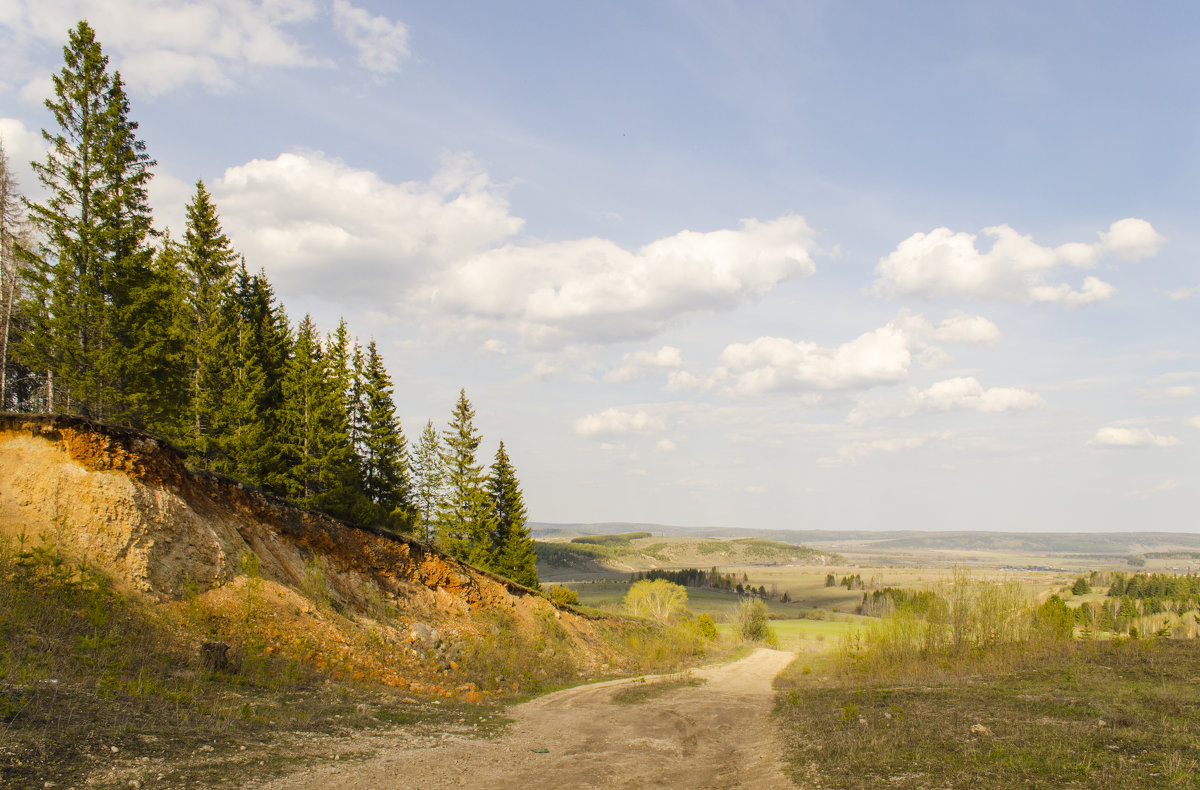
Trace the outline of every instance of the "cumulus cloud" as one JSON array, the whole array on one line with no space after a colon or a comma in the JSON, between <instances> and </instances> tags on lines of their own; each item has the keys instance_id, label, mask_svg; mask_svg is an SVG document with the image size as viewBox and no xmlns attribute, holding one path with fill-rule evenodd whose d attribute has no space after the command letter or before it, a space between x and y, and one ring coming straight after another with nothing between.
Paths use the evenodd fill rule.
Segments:
<instances>
[{"instance_id":1,"label":"cumulus cloud","mask_svg":"<svg viewBox=\"0 0 1200 790\"><path fill-rule=\"evenodd\" d=\"M11 170L18 180L20 193L28 197L34 197L41 192L40 184L29 166L30 161L42 161L48 149L39 131L27 128L20 120L9 118L0 118L0 139Z\"/></svg>"},{"instance_id":2,"label":"cumulus cloud","mask_svg":"<svg viewBox=\"0 0 1200 790\"><path fill-rule=\"evenodd\" d=\"M344 0L333 0L332 4L308 0L54 0L19 0L0 5L0 26L9 30L13 44L25 51L13 54L31 83L23 94L40 100L46 96L44 76L32 50L34 45L61 45L78 19L86 18L132 90L154 96L194 83L211 92L231 91L248 71L263 67L326 66L332 62L297 38L303 27L332 16L334 27L356 51L359 65L380 74L398 70L399 61L409 56L407 28L401 23L368 13Z\"/></svg>"},{"instance_id":3,"label":"cumulus cloud","mask_svg":"<svg viewBox=\"0 0 1200 790\"><path fill-rule=\"evenodd\" d=\"M457 263L442 280L433 298L446 310L515 324L531 345L551 347L573 342L610 342L650 337L674 322L691 315L731 310L747 301L760 298L782 281L812 275L813 232L802 217L789 215L771 221L743 220L741 229L706 232L683 231L630 252L609 240L596 238L530 245L507 244Z\"/></svg>"},{"instance_id":4,"label":"cumulus cloud","mask_svg":"<svg viewBox=\"0 0 1200 790\"><path fill-rule=\"evenodd\" d=\"M1200 415L1189 418L1185 420L1186 424L1190 425L1191 427L1200 428Z\"/></svg>"},{"instance_id":5,"label":"cumulus cloud","mask_svg":"<svg viewBox=\"0 0 1200 790\"><path fill-rule=\"evenodd\" d=\"M885 326L863 334L852 340L830 349L811 342L775 337L761 337L749 343L728 345L721 354L721 364L712 374L708 385L721 387L728 395L755 396L773 392L856 390L897 383L907 379L916 352L942 359L949 357L932 341L990 345L1000 338L999 330L985 318L957 313L935 325L923 317L904 311Z\"/></svg>"},{"instance_id":6,"label":"cumulus cloud","mask_svg":"<svg viewBox=\"0 0 1200 790\"><path fill-rule=\"evenodd\" d=\"M1105 256L1131 262L1155 255L1166 240L1146 221L1135 217L1116 221L1092 243L1074 242L1051 248L1041 245L1004 224L983 229L992 245L985 253L976 246L977 236L941 227L927 233L914 233L878 264L872 292L885 296L963 297L1032 303L1056 303L1079 306L1110 299L1116 288L1094 276L1087 276L1077 289L1065 282L1051 282L1047 277L1064 268L1091 269Z\"/></svg>"},{"instance_id":7,"label":"cumulus cloud","mask_svg":"<svg viewBox=\"0 0 1200 790\"><path fill-rule=\"evenodd\" d=\"M310 0L253 2L249 0L62 0L18 0L7 5L8 13L0 12L0 25L10 30L16 42L61 45L77 20L85 17L97 32L97 36L132 89L156 95L186 84L198 84L212 92L232 89L247 67L315 65L321 61L291 35L290 28L318 17L321 7Z\"/></svg>"},{"instance_id":8,"label":"cumulus cloud","mask_svg":"<svg viewBox=\"0 0 1200 790\"><path fill-rule=\"evenodd\" d=\"M520 231L523 221L510 215L506 195L490 181L483 169L469 156L446 156L438 173L430 180L389 184L373 172L354 167L316 151L285 153L271 160L258 159L226 170L222 178L211 185L225 224L239 251L255 264L264 266L274 281L290 293L394 306L407 289L437 273L446 262L472 255Z\"/></svg>"},{"instance_id":9,"label":"cumulus cloud","mask_svg":"<svg viewBox=\"0 0 1200 790\"><path fill-rule=\"evenodd\" d=\"M357 51L359 65L368 70L380 73L398 72L400 61L409 57L409 32L405 25L382 16L373 15L364 9L356 7L345 0L333 0L333 14L335 27Z\"/></svg>"},{"instance_id":10,"label":"cumulus cloud","mask_svg":"<svg viewBox=\"0 0 1200 790\"><path fill-rule=\"evenodd\" d=\"M673 441L669 439L661 439L656 444L656 449L662 452L672 452L677 448L677 444Z\"/></svg>"},{"instance_id":11,"label":"cumulus cloud","mask_svg":"<svg viewBox=\"0 0 1200 790\"><path fill-rule=\"evenodd\" d=\"M975 411L983 413L994 413L1015 410L1024 410L1043 407L1046 403L1040 395L1016 388L998 387L987 389L974 377L959 377L938 382L924 390L910 388L904 398L896 402L863 404L855 408L848 416L848 422L857 423L892 417L909 417L914 415L955 411Z\"/></svg>"},{"instance_id":12,"label":"cumulus cloud","mask_svg":"<svg viewBox=\"0 0 1200 790\"><path fill-rule=\"evenodd\" d=\"M1181 288L1167 292L1167 296L1173 301L1180 301L1200 296L1200 285Z\"/></svg>"},{"instance_id":13,"label":"cumulus cloud","mask_svg":"<svg viewBox=\"0 0 1200 790\"><path fill-rule=\"evenodd\" d=\"M1178 446L1183 443L1175 436L1154 434L1147 429L1138 427L1123 427L1110 426L1099 429L1089 444L1092 446L1104 448L1122 449L1152 447L1157 447L1161 448Z\"/></svg>"},{"instance_id":14,"label":"cumulus cloud","mask_svg":"<svg viewBox=\"0 0 1200 790\"><path fill-rule=\"evenodd\" d=\"M553 349L572 344L644 339L689 316L732 309L767 292L783 280L812 274L812 232L801 217L787 216L768 222L744 220L740 229L703 233L684 231L630 252L608 240L593 238L551 243L513 243L525 222L510 213L506 189L492 182L483 168L469 155L449 155L433 179L395 184L318 151L297 151L232 167L211 187L237 249L265 268L287 293L371 303L385 310L400 304L454 317L457 323L517 331L528 346ZM619 381L647 363L668 368L670 351L665 358L632 357L616 375Z\"/></svg>"},{"instance_id":15,"label":"cumulus cloud","mask_svg":"<svg viewBox=\"0 0 1200 790\"><path fill-rule=\"evenodd\" d=\"M897 436L874 439L853 441L841 447L835 456L828 456L818 459L818 465L825 467L832 467L856 463L875 454L894 454L914 450L932 442L942 441L950 438L952 434L943 431L927 434Z\"/></svg>"},{"instance_id":16,"label":"cumulus cloud","mask_svg":"<svg viewBox=\"0 0 1200 790\"><path fill-rule=\"evenodd\" d=\"M651 433L665 429L664 421L661 416L653 415L642 409L612 407L580 418L575 421L573 427L576 434L584 436L601 436L608 437Z\"/></svg>"},{"instance_id":17,"label":"cumulus cloud","mask_svg":"<svg viewBox=\"0 0 1200 790\"><path fill-rule=\"evenodd\" d=\"M615 383L621 383L634 380L644 375L651 370L680 368L683 364L682 350L671 346L664 346L657 350L644 350L623 355L621 362L604 376L604 380Z\"/></svg>"}]
</instances>

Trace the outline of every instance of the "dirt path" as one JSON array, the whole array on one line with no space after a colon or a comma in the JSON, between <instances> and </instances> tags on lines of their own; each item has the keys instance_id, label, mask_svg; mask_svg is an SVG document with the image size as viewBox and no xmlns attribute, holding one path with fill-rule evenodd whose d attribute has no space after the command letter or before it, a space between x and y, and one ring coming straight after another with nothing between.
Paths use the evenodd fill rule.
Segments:
<instances>
[{"instance_id":1,"label":"dirt path","mask_svg":"<svg viewBox=\"0 0 1200 790\"><path fill-rule=\"evenodd\" d=\"M542 697L512 709L514 723L504 736L491 741L454 738L431 748L395 749L363 763L311 769L268 784L270 790L319 787L334 790L431 790L456 787L513 790L580 788L683 788L776 790L793 786L781 771L774 727L767 718L772 698L771 680L794 656L789 653L763 649L738 662L692 673L706 683L677 688L637 704L615 704L611 699L613 692L631 683L627 679L578 687Z\"/></svg>"}]
</instances>

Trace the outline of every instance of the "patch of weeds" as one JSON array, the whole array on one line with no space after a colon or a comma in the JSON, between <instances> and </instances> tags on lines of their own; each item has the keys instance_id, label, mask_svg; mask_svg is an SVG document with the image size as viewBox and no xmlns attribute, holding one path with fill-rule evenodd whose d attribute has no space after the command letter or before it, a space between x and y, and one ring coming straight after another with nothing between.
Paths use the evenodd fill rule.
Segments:
<instances>
[{"instance_id":1,"label":"patch of weeds","mask_svg":"<svg viewBox=\"0 0 1200 790\"><path fill-rule=\"evenodd\" d=\"M619 687L611 696L611 701L617 704L628 705L640 704L681 688L702 686L708 681L692 676L688 673L679 674L648 681L643 678L638 678L626 685Z\"/></svg>"}]
</instances>

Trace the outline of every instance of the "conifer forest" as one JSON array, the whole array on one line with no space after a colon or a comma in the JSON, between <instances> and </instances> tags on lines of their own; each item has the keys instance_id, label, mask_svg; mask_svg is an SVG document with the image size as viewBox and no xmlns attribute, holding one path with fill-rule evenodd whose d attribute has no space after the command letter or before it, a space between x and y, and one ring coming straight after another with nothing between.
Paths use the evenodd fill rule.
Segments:
<instances>
[{"instance_id":1,"label":"conifer forest","mask_svg":"<svg viewBox=\"0 0 1200 790\"><path fill-rule=\"evenodd\" d=\"M519 480L503 441L490 464L478 457L481 439L465 389L459 394L446 427L439 431L430 419L410 444L397 415L396 388L374 339L361 343L344 320L324 335L309 315L293 321L264 273L242 257L222 228L219 210L200 180L186 208L186 225L180 237L155 226L147 191L156 163L138 130L120 73L111 69L92 28L82 20L70 32L61 70L52 77L53 93L45 102L55 126L42 131L49 153L32 165L44 199L27 198L0 147L0 407L6 411L70 414L145 431L164 438L186 452L192 466L236 478L263 491L354 524L413 534L472 564L528 586L537 586L534 550Z\"/></svg>"}]
</instances>

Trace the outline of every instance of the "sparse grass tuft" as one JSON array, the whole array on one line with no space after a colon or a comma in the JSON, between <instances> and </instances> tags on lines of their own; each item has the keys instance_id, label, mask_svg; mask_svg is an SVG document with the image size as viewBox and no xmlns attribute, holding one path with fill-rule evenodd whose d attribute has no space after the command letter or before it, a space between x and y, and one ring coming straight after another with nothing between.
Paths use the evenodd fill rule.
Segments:
<instances>
[{"instance_id":1,"label":"sparse grass tuft","mask_svg":"<svg viewBox=\"0 0 1200 790\"><path fill-rule=\"evenodd\" d=\"M610 699L615 703L625 705L631 705L640 704L680 688L701 686L708 682L704 679L695 677L688 672L684 672L648 681L644 678L638 678L614 691Z\"/></svg>"}]
</instances>

